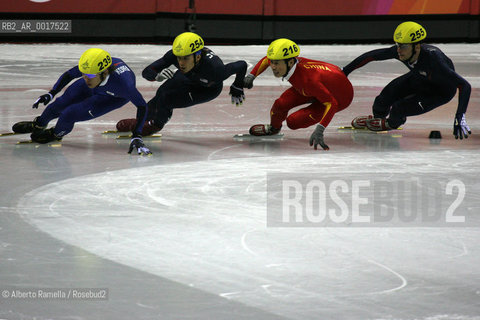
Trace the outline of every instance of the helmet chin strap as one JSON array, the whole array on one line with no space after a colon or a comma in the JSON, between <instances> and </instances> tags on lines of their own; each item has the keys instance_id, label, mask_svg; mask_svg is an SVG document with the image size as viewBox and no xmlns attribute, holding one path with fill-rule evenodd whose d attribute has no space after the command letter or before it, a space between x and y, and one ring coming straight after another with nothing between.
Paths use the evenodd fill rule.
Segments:
<instances>
[{"instance_id":1,"label":"helmet chin strap","mask_svg":"<svg viewBox=\"0 0 480 320\"><path fill-rule=\"evenodd\" d=\"M408 63L411 64L415 61L411 61L416 54L417 53L416 49L416 45L414 42L412 45L412 53L409 59L408 58Z\"/></svg>"},{"instance_id":2,"label":"helmet chin strap","mask_svg":"<svg viewBox=\"0 0 480 320\"><path fill-rule=\"evenodd\" d=\"M291 68L288 64L288 61L289 63L290 59L294 59L294 64L296 63L296 59L295 58L291 58L285 61L287 69L285 74L284 74L282 78L285 78L286 77L293 66L293 64Z\"/></svg>"},{"instance_id":3,"label":"helmet chin strap","mask_svg":"<svg viewBox=\"0 0 480 320\"><path fill-rule=\"evenodd\" d=\"M196 67L199 62L199 60L197 63L197 56L201 55L202 50L200 50L198 51L193 54L194 62L194 68Z\"/></svg>"},{"instance_id":4,"label":"helmet chin strap","mask_svg":"<svg viewBox=\"0 0 480 320\"><path fill-rule=\"evenodd\" d=\"M104 72L100 73L100 81L97 85L96 87L98 87L106 78L105 71L107 70L103 71Z\"/></svg>"}]
</instances>

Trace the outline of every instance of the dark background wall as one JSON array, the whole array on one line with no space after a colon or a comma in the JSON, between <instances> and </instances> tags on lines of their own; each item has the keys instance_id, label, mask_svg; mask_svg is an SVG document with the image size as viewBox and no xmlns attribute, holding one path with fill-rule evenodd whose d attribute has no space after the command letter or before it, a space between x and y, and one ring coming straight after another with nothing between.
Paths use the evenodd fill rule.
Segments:
<instances>
[{"instance_id":1,"label":"dark background wall","mask_svg":"<svg viewBox=\"0 0 480 320\"><path fill-rule=\"evenodd\" d=\"M277 38L286 37L302 43L351 43L392 42L392 33L396 26L403 21L414 20L427 28L429 42L480 42L480 0L299 0L295 1L289 0L140 0L3 0L0 4L0 41L7 42L137 42L148 43L169 42L182 31L196 31L210 43L243 43L248 44L267 43ZM43 30L8 30L9 22L35 21L39 20L71 21L70 32L62 32Z\"/></svg>"}]
</instances>

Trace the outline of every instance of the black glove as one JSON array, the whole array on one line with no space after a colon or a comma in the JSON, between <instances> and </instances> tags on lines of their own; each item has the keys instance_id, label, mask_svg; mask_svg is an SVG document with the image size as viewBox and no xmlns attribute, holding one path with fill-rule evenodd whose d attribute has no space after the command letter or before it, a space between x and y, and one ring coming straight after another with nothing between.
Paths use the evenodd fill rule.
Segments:
<instances>
[{"instance_id":1,"label":"black glove","mask_svg":"<svg viewBox=\"0 0 480 320\"><path fill-rule=\"evenodd\" d=\"M128 152L130 155L134 148L136 148L137 149L138 155L145 154L143 155L148 155L152 154L151 152L144 144L141 136L137 134L134 134L132 137Z\"/></svg>"},{"instance_id":2,"label":"black glove","mask_svg":"<svg viewBox=\"0 0 480 320\"><path fill-rule=\"evenodd\" d=\"M38 106L41 102L42 103L46 106L53 98L53 96L51 93L47 93L47 94L42 95L36 100L32 106L32 108L38 108Z\"/></svg>"},{"instance_id":3,"label":"black glove","mask_svg":"<svg viewBox=\"0 0 480 320\"><path fill-rule=\"evenodd\" d=\"M251 89L253 86L253 82L256 77L252 74L248 74L244 79L243 87L249 89Z\"/></svg>"},{"instance_id":4,"label":"black glove","mask_svg":"<svg viewBox=\"0 0 480 320\"><path fill-rule=\"evenodd\" d=\"M158 72L156 72L153 68L149 67L148 67L144 69L142 73L143 78L144 78L149 81L155 81L157 76Z\"/></svg>"},{"instance_id":5,"label":"black glove","mask_svg":"<svg viewBox=\"0 0 480 320\"><path fill-rule=\"evenodd\" d=\"M455 139L459 139L457 138L463 139L463 137L468 138L468 135L472 134L471 133L471 131L469 127L466 122L465 115L464 113L459 113L461 114L456 114L454 122L454 127L453 134L455 137Z\"/></svg>"},{"instance_id":6,"label":"black glove","mask_svg":"<svg viewBox=\"0 0 480 320\"><path fill-rule=\"evenodd\" d=\"M325 150L329 150L328 144L327 146L324 141L324 137L323 133L325 129L325 126L318 124L314 132L312 134L310 138L310 143L309 141L310 146L314 146L314 149L317 150L317 145L319 145Z\"/></svg>"},{"instance_id":7,"label":"black glove","mask_svg":"<svg viewBox=\"0 0 480 320\"><path fill-rule=\"evenodd\" d=\"M232 104L236 104L236 106L241 105L245 99L243 88L240 88L232 84L230 87L230 92Z\"/></svg>"}]
</instances>

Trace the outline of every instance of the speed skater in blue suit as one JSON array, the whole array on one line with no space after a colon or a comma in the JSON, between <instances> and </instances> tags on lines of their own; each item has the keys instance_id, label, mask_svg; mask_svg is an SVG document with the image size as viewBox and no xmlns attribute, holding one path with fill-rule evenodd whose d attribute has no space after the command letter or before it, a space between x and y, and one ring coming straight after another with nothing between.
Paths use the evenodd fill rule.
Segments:
<instances>
[{"instance_id":1,"label":"speed skater in blue suit","mask_svg":"<svg viewBox=\"0 0 480 320\"><path fill-rule=\"evenodd\" d=\"M33 103L33 108L38 108L40 102L47 106L41 115L37 117L32 121L22 121L13 125L12 130L17 133L31 133L32 142L43 143L61 140L64 136L71 132L76 122L94 119L121 107L131 101L137 108L138 125L132 128L132 138L129 149L130 154L135 148L139 154L151 154L150 150L144 145L141 134L148 108L146 102L136 87L136 78L131 69L119 58L111 57L107 51L97 48L91 48L83 53L78 64L63 74L48 93L41 96ZM76 78L79 78L68 87L65 92L51 103L55 95ZM55 126L47 129L48 124L51 120L59 118Z\"/></svg>"}]
</instances>

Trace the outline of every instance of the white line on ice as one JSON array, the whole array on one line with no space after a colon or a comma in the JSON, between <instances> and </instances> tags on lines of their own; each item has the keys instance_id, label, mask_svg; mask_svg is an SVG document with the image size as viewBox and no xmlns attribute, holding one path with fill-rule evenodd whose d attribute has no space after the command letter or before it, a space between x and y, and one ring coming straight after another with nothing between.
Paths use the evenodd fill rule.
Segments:
<instances>
[{"instance_id":1,"label":"white line on ice","mask_svg":"<svg viewBox=\"0 0 480 320\"><path fill-rule=\"evenodd\" d=\"M395 271L388 267L373 260L369 260L367 261L378 266L392 273L401 279L402 283L401 285L392 289L369 293L372 294L381 294L390 293L395 291L400 290L405 287L408 283L406 279L401 275Z\"/></svg>"},{"instance_id":2,"label":"white line on ice","mask_svg":"<svg viewBox=\"0 0 480 320\"><path fill-rule=\"evenodd\" d=\"M469 254L468 250L464 242L459 240L460 244L461 243L463 251L459 254L448 258L450 258L451 259L461 257Z\"/></svg>"},{"instance_id":3,"label":"white line on ice","mask_svg":"<svg viewBox=\"0 0 480 320\"><path fill-rule=\"evenodd\" d=\"M230 146L229 146L216 150L212 152L208 155L207 160L210 161L212 160L214 155L225 150L232 148L241 146L241 144L235 144Z\"/></svg>"},{"instance_id":4,"label":"white line on ice","mask_svg":"<svg viewBox=\"0 0 480 320\"><path fill-rule=\"evenodd\" d=\"M252 232L256 231L256 229L253 229L246 232L242 235L241 240L242 246L246 251L255 256L258 256L258 254L251 250L247 245L245 240L247 235L248 234Z\"/></svg>"}]
</instances>

